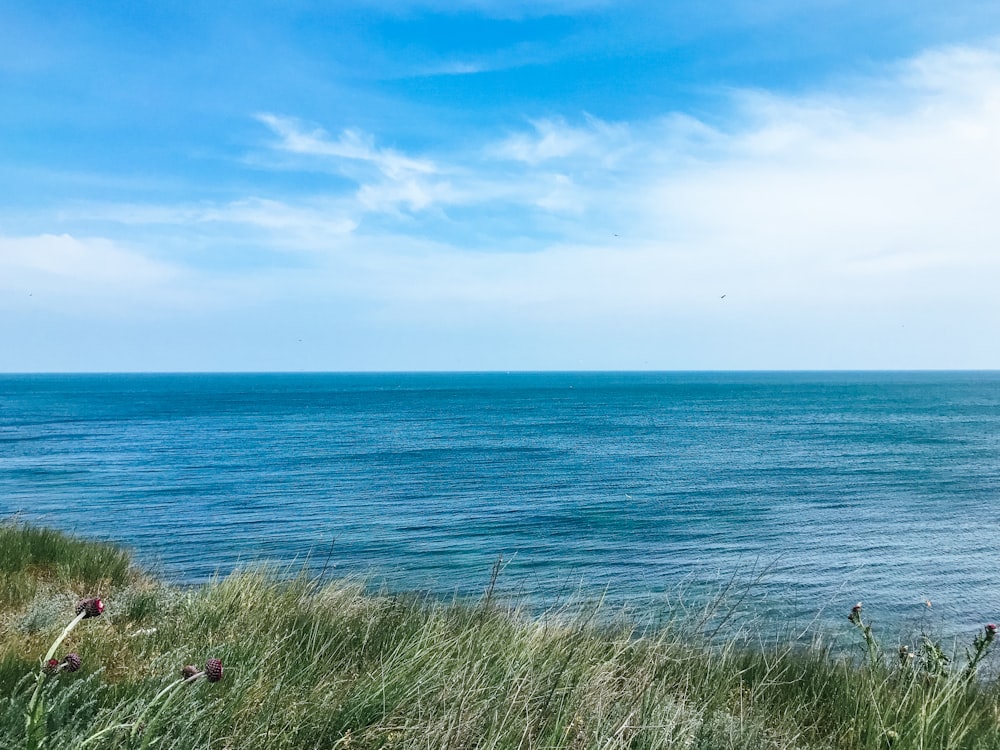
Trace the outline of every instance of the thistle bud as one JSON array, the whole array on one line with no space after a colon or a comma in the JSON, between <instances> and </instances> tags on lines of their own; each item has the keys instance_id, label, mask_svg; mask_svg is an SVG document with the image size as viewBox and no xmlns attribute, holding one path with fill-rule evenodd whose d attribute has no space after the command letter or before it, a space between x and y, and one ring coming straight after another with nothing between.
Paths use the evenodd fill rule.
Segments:
<instances>
[{"instance_id":1,"label":"thistle bud","mask_svg":"<svg viewBox=\"0 0 1000 750\"><path fill-rule=\"evenodd\" d=\"M84 619L96 617L100 616L104 609L104 604L101 599L96 597L80 600L76 606L75 611L77 615L84 613Z\"/></svg>"},{"instance_id":2,"label":"thistle bud","mask_svg":"<svg viewBox=\"0 0 1000 750\"><path fill-rule=\"evenodd\" d=\"M48 660L43 666L43 671L47 674L56 674L59 670L60 662L56 659L53 658Z\"/></svg>"},{"instance_id":3,"label":"thistle bud","mask_svg":"<svg viewBox=\"0 0 1000 750\"><path fill-rule=\"evenodd\" d=\"M82 665L82 659L77 653L70 653L64 657L62 663L65 670L69 672L74 672L79 670Z\"/></svg>"},{"instance_id":4,"label":"thistle bud","mask_svg":"<svg viewBox=\"0 0 1000 750\"><path fill-rule=\"evenodd\" d=\"M995 638L997 631L997 625L993 623L988 623L990 624L985 625L985 637L987 642L991 642Z\"/></svg>"},{"instance_id":5,"label":"thistle bud","mask_svg":"<svg viewBox=\"0 0 1000 750\"><path fill-rule=\"evenodd\" d=\"M197 666L193 665L186 665L181 669L181 674L184 679L190 679L202 673Z\"/></svg>"},{"instance_id":6,"label":"thistle bud","mask_svg":"<svg viewBox=\"0 0 1000 750\"><path fill-rule=\"evenodd\" d=\"M221 660L213 658L207 660L205 666L204 670L206 677L209 682L216 682L222 679L223 673L223 666Z\"/></svg>"},{"instance_id":7,"label":"thistle bud","mask_svg":"<svg viewBox=\"0 0 1000 750\"><path fill-rule=\"evenodd\" d=\"M859 602L853 606L849 615L848 616L849 621L855 624L859 624L861 616L862 604L863 603Z\"/></svg>"}]
</instances>

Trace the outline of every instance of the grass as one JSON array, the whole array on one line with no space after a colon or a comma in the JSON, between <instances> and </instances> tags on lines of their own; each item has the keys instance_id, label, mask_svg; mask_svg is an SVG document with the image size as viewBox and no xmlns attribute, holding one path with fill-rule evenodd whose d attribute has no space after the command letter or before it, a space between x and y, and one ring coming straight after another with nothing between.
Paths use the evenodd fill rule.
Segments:
<instances>
[{"instance_id":1,"label":"grass","mask_svg":"<svg viewBox=\"0 0 1000 750\"><path fill-rule=\"evenodd\" d=\"M13 592L0 621L0 747L25 748L25 713L43 652L72 617L77 597L99 594L107 601L104 616L82 621L59 650L81 654L83 669L49 678L43 685L45 747L72 750L95 733L107 731L86 748L379 748L610 748L771 749L1000 748L997 685L967 674L959 660L932 668L929 646L915 659L846 657L821 643L752 642L744 631L709 638L704 621L692 615L642 630L629 620L557 613L531 618L491 597L478 602L445 602L422 596L373 594L355 581L320 583L303 573L289 579L268 571L245 572L193 589L175 589L140 576L120 550L23 525L0 528L2 591ZM177 678L184 664L202 664L212 656L225 662L225 677L213 685L202 679L175 689L169 702L145 713L142 732L132 726L158 692Z\"/></svg>"},{"instance_id":2,"label":"grass","mask_svg":"<svg viewBox=\"0 0 1000 750\"><path fill-rule=\"evenodd\" d=\"M0 601L6 602L8 607L20 607L34 599L41 589L54 588L66 591L78 590L100 592L125 585L132 579L131 560L127 552L111 545L97 544L69 536L50 529L18 524L1 524L0 529Z\"/></svg>"}]
</instances>

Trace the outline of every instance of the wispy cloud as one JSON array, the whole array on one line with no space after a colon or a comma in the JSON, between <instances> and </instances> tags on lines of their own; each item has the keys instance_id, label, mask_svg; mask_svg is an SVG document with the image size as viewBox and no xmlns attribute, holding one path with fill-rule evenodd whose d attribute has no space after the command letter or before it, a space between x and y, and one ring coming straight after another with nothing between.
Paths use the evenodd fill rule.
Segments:
<instances>
[{"instance_id":1,"label":"wispy cloud","mask_svg":"<svg viewBox=\"0 0 1000 750\"><path fill-rule=\"evenodd\" d=\"M149 228L153 231L197 231L202 234L213 230L219 235L248 240L253 245L288 251L330 249L337 240L357 230L358 221L351 217L354 207L341 200L322 197L294 202L258 197L249 197L226 203L202 203L166 205L132 203L122 204L100 204L86 203L60 211L58 217L61 224L106 227L116 226Z\"/></svg>"},{"instance_id":2,"label":"wispy cloud","mask_svg":"<svg viewBox=\"0 0 1000 750\"><path fill-rule=\"evenodd\" d=\"M180 267L155 260L104 238L79 238L66 234L19 237L0 237L0 287L7 309L30 305L44 309L61 308L80 309L81 301L86 309L100 309L151 302L150 295L156 295L176 285L185 275Z\"/></svg>"},{"instance_id":3,"label":"wispy cloud","mask_svg":"<svg viewBox=\"0 0 1000 750\"><path fill-rule=\"evenodd\" d=\"M583 125L577 126L570 125L563 119L544 119L531 122L532 131L516 133L489 148L488 153L497 158L518 161L534 166L546 162L571 158L597 160L599 165L607 166L616 149L628 149L633 145L628 126L621 124L612 124L591 116L586 116Z\"/></svg>"},{"instance_id":4,"label":"wispy cloud","mask_svg":"<svg viewBox=\"0 0 1000 750\"><path fill-rule=\"evenodd\" d=\"M386 176L392 179L402 179L412 174L433 174L438 170L430 160L409 157L392 149L376 148L373 137L356 130L345 130L335 139L321 128L306 128L297 119L265 113L257 115L257 119L273 130L280 138L277 148L296 154L370 163Z\"/></svg>"},{"instance_id":5,"label":"wispy cloud","mask_svg":"<svg viewBox=\"0 0 1000 750\"><path fill-rule=\"evenodd\" d=\"M420 68L417 74L421 76L434 76L473 75L491 70L495 70L497 66L483 62L464 60L452 60L430 65Z\"/></svg>"},{"instance_id":6,"label":"wispy cloud","mask_svg":"<svg viewBox=\"0 0 1000 750\"><path fill-rule=\"evenodd\" d=\"M165 264L158 263L103 239L80 239L64 234L29 237L0 237L0 261L5 272L0 277L7 289L25 286L27 278L45 276L77 281L87 285L102 284L129 286L142 286L163 281L174 275L175 271Z\"/></svg>"},{"instance_id":7,"label":"wispy cloud","mask_svg":"<svg viewBox=\"0 0 1000 750\"><path fill-rule=\"evenodd\" d=\"M458 11L476 11L488 17L507 19L517 19L551 15L572 15L584 13L594 9L613 7L613 0L462 0L445 2L445 0L380 0L374 4L384 11L403 13L409 13L415 10L427 10L445 13L454 13Z\"/></svg>"},{"instance_id":8,"label":"wispy cloud","mask_svg":"<svg viewBox=\"0 0 1000 750\"><path fill-rule=\"evenodd\" d=\"M409 156L395 149L377 147L373 136L351 129L344 130L336 139L320 128L307 126L294 118L260 113L256 118L281 137L272 147L277 151L324 162L337 164L343 174L355 180L358 185L358 207L365 211L397 213L401 210L416 212L422 211L441 201L455 198L456 192L448 181L439 176L440 167L430 159ZM298 168L308 167L299 162Z\"/></svg>"},{"instance_id":9,"label":"wispy cloud","mask_svg":"<svg viewBox=\"0 0 1000 750\"><path fill-rule=\"evenodd\" d=\"M270 199L249 198L218 207L205 207L193 213L197 221L250 226L259 228L280 237L287 237L288 233L293 233L297 240L292 247L314 247L330 242L335 238L349 234L357 228L357 222L343 215L343 207L337 202L314 202L310 204L291 205L287 202Z\"/></svg>"}]
</instances>

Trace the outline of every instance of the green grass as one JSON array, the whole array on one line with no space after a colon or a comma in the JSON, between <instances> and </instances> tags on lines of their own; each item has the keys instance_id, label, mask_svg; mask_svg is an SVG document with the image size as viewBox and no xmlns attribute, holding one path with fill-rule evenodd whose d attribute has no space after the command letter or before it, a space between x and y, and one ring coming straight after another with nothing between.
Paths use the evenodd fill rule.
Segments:
<instances>
[{"instance_id":1,"label":"green grass","mask_svg":"<svg viewBox=\"0 0 1000 750\"><path fill-rule=\"evenodd\" d=\"M767 749L1000 748L997 685L966 676L959 666L934 676L916 660L910 664L837 655L821 644L756 643L743 631L709 638L702 620L693 615L641 630L628 620L563 613L529 616L491 601L446 602L415 595L393 596L369 592L358 582L341 581L320 585L304 573L288 580L272 571L245 572L193 589L176 589L141 578L121 551L22 525L1 529L3 587L32 592L10 600L0 624L0 747L24 747L24 712L42 653L71 618L75 599L96 586L108 604L104 616L79 623L58 654L76 650L84 660L83 670L50 678L45 684L47 747L71 750L93 733L121 724L88 747L226 748L612 748ZM131 724L186 663L202 665L209 656L223 659L226 676L214 685L201 680L179 688L161 714L147 714L145 731L130 739Z\"/></svg>"},{"instance_id":2,"label":"green grass","mask_svg":"<svg viewBox=\"0 0 1000 750\"><path fill-rule=\"evenodd\" d=\"M0 525L0 599L10 606L19 607L33 599L41 587L51 585L63 591L87 591L100 592L125 585L133 576L130 557L127 552L111 545L98 544L75 538L47 528L8 523Z\"/></svg>"}]
</instances>

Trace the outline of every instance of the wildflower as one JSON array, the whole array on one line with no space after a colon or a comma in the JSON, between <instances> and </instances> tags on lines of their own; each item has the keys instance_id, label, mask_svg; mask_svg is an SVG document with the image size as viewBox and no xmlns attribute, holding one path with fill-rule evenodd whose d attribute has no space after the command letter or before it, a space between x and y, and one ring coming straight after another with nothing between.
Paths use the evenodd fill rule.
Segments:
<instances>
[{"instance_id":1,"label":"wildflower","mask_svg":"<svg viewBox=\"0 0 1000 750\"><path fill-rule=\"evenodd\" d=\"M55 674L59 669L60 661L54 658L49 658L45 663L43 667L43 672L46 674Z\"/></svg>"},{"instance_id":2,"label":"wildflower","mask_svg":"<svg viewBox=\"0 0 1000 750\"><path fill-rule=\"evenodd\" d=\"M100 616L104 609L104 604L101 599L96 597L81 600L76 606L75 611L77 615L84 613L84 619L96 617Z\"/></svg>"},{"instance_id":3,"label":"wildflower","mask_svg":"<svg viewBox=\"0 0 1000 750\"><path fill-rule=\"evenodd\" d=\"M64 669L69 672L74 672L79 670L82 665L82 659L77 653L71 653L63 658L62 664Z\"/></svg>"},{"instance_id":4,"label":"wildflower","mask_svg":"<svg viewBox=\"0 0 1000 750\"><path fill-rule=\"evenodd\" d=\"M223 666L221 660L213 658L207 660L205 666L204 670L206 677L209 682L216 682L222 679L223 673Z\"/></svg>"},{"instance_id":5,"label":"wildflower","mask_svg":"<svg viewBox=\"0 0 1000 750\"><path fill-rule=\"evenodd\" d=\"M855 624L859 624L861 617L862 604L863 603L859 602L853 606L849 615L848 616L849 621Z\"/></svg>"},{"instance_id":6,"label":"wildflower","mask_svg":"<svg viewBox=\"0 0 1000 750\"><path fill-rule=\"evenodd\" d=\"M990 624L985 625L985 637L987 642L991 641L995 638L997 631L997 625L993 623L988 623Z\"/></svg>"}]
</instances>

